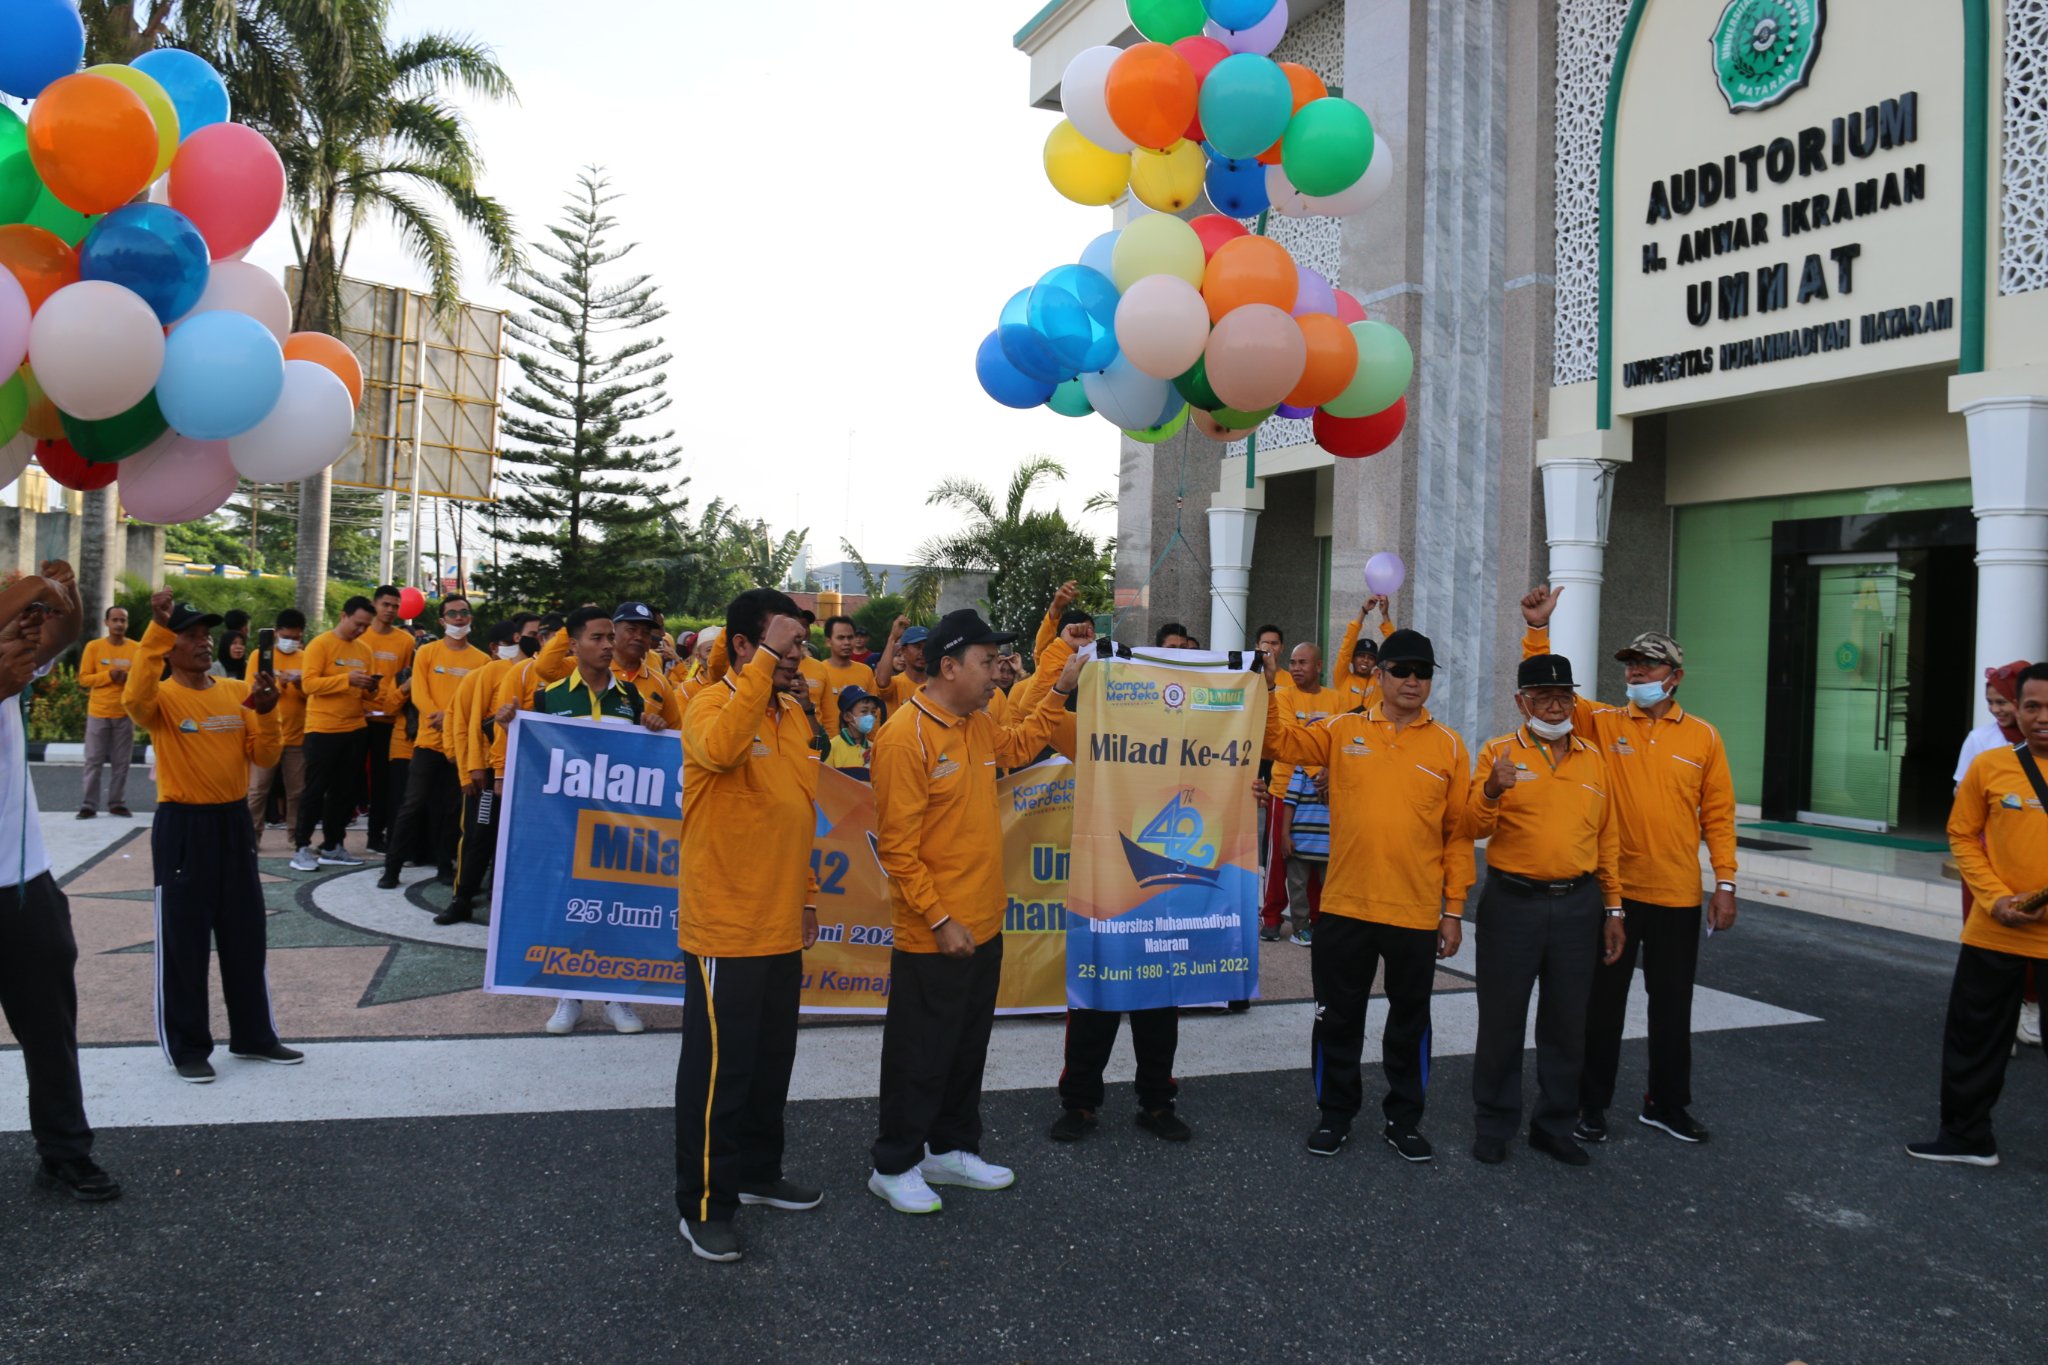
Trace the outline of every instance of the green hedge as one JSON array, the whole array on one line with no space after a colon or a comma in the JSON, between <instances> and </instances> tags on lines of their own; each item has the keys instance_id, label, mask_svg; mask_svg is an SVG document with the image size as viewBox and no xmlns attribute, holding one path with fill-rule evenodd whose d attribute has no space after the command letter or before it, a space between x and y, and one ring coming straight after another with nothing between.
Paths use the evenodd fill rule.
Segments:
<instances>
[{"instance_id":1,"label":"green hedge","mask_svg":"<svg viewBox=\"0 0 2048 1365\"><path fill-rule=\"evenodd\" d=\"M179 602L189 602L206 612L222 614L235 607L250 612L253 626L271 625L280 610L296 605L296 579L284 577L232 578L196 575L175 576L168 580ZM131 634L139 638L150 617L149 598L156 587L133 575L124 575L114 603L129 610ZM338 582L330 579L326 589L326 612L324 620L310 623L309 635L328 627L339 615L341 605L352 595L369 596L375 585Z\"/></svg>"}]
</instances>

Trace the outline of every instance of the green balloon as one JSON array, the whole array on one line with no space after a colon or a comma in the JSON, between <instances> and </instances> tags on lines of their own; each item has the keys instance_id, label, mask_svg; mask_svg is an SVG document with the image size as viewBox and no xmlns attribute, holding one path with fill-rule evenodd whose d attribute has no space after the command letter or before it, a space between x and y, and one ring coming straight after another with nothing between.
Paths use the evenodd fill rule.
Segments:
<instances>
[{"instance_id":1,"label":"green balloon","mask_svg":"<svg viewBox=\"0 0 2048 1365\"><path fill-rule=\"evenodd\" d=\"M17 371L4 384L0 384L0 444L9 441L17 434L26 418L29 406L29 397L26 382Z\"/></svg>"},{"instance_id":2,"label":"green balloon","mask_svg":"<svg viewBox=\"0 0 2048 1365\"><path fill-rule=\"evenodd\" d=\"M1046 403L1047 407L1062 416L1077 418L1091 415L1094 410L1084 391L1079 377L1060 383Z\"/></svg>"},{"instance_id":3,"label":"green balloon","mask_svg":"<svg viewBox=\"0 0 2048 1365\"><path fill-rule=\"evenodd\" d=\"M1129 0L1128 11L1132 26L1145 38L1154 42L1169 44L1202 32L1207 15L1201 0Z\"/></svg>"},{"instance_id":4,"label":"green balloon","mask_svg":"<svg viewBox=\"0 0 2048 1365\"><path fill-rule=\"evenodd\" d=\"M1199 357L1194 365L1187 371L1172 381L1178 393L1192 407L1211 412L1223 406L1222 401L1215 393L1206 376L1206 357Z\"/></svg>"},{"instance_id":5,"label":"green balloon","mask_svg":"<svg viewBox=\"0 0 2048 1365\"><path fill-rule=\"evenodd\" d=\"M38 199L22 221L49 231L69 245L76 247L103 215L84 215L70 208L42 188Z\"/></svg>"},{"instance_id":6,"label":"green balloon","mask_svg":"<svg viewBox=\"0 0 2048 1365\"><path fill-rule=\"evenodd\" d=\"M91 421L60 412L60 418L67 439L80 456L92 463L108 463L120 461L140 452L165 432L168 426L153 391L130 409L111 418Z\"/></svg>"},{"instance_id":7,"label":"green balloon","mask_svg":"<svg viewBox=\"0 0 2048 1365\"><path fill-rule=\"evenodd\" d=\"M42 187L29 156L25 123L11 110L0 104L0 225L21 222L41 193Z\"/></svg>"},{"instance_id":8,"label":"green balloon","mask_svg":"<svg viewBox=\"0 0 2048 1365\"><path fill-rule=\"evenodd\" d=\"M1389 324L1370 320L1348 326L1357 344L1358 356L1353 378L1342 393L1322 405L1322 410L1335 418L1356 418L1382 412L1404 393L1412 378L1414 363L1412 350L1403 332Z\"/></svg>"},{"instance_id":9,"label":"green balloon","mask_svg":"<svg viewBox=\"0 0 2048 1365\"><path fill-rule=\"evenodd\" d=\"M1223 430L1236 431L1254 429L1273 415L1277 409L1275 405L1261 410L1238 410L1227 407L1219 407L1210 415Z\"/></svg>"},{"instance_id":10,"label":"green balloon","mask_svg":"<svg viewBox=\"0 0 2048 1365\"><path fill-rule=\"evenodd\" d=\"M1174 436L1184 428L1190 419L1193 408L1184 404L1172 419L1162 425L1138 431L1125 433L1135 440L1147 444L1158 444Z\"/></svg>"},{"instance_id":11,"label":"green balloon","mask_svg":"<svg viewBox=\"0 0 2048 1365\"><path fill-rule=\"evenodd\" d=\"M1282 140L1282 165L1288 181L1304 196L1332 196L1354 184L1364 174L1374 152L1374 132L1367 114L1355 104L1336 96L1311 101L1295 113Z\"/></svg>"}]
</instances>

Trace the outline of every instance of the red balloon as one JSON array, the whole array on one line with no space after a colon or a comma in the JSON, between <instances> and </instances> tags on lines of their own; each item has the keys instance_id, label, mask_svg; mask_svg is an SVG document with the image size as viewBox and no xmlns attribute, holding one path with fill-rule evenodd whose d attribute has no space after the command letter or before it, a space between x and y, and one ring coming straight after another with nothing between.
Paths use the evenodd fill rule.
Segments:
<instances>
[{"instance_id":1,"label":"red balloon","mask_svg":"<svg viewBox=\"0 0 2048 1365\"><path fill-rule=\"evenodd\" d=\"M85 460L68 441L61 439L43 439L35 444L35 455L47 475L62 486L79 491L92 491L112 486L122 467L114 462L96 464Z\"/></svg>"},{"instance_id":2,"label":"red balloon","mask_svg":"<svg viewBox=\"0 0 2048 1365\"><path fill-rule=\"evenodd\" d=\"M1213 67L1232 54L1229 49L1218 40L1202 35L1194 35L1179 40L1170 45L1195 72L1198 88ZM1204 137L1198 112L1190 122L1186 134L1189 140L1200 142Z\"/></svg>"},{"instance_id":3,"label":"red balloon","mask_svg":"<svg viewBox=\"0 0 2048 1365\"><path fill-rule=\"evenodd\" d=\"M1334 289L1337 308L1337 318L1347 325L1368 320L1366 310L1353 295L1342 289Z\"/></svg>"},{"instance_id":4,"label":"red balloon","mask_svg":"<svg viewBox=\"0 0 2048 1365\"><path fill-rule=\"evenodd\" d=\"M1239 221L1220 214L1211 213L1199 216L1188 221L1202 242L1206 260L1211 257L1222 244L1235 238L1249 235L1247 229Z\"/></svg>"},{"instance_id":5,"label":"red balloon","mask_svg":"<svg viewBox=\"0 0 2048 1365\"><path fill-rule=\"evenodd\" d=\"M424 595L419 589L408 586L400 589L399 617L406 620L413 620L420 616L426 604Z\"/></svg>"},{"instance_id":6,"label":"red balloon","mask_svg":"<svg viewBox=\"0 0 2048 1365\"><path fill-rule=\"evenodd\" d=\"M1406 406L1404 396L1380 412L1353 419L1337 418L1319 409L1311 420L1316 443L1336 457L1363 458L1379 453L1393 444L1405 428Z\"/></svg>"}]
</instances>

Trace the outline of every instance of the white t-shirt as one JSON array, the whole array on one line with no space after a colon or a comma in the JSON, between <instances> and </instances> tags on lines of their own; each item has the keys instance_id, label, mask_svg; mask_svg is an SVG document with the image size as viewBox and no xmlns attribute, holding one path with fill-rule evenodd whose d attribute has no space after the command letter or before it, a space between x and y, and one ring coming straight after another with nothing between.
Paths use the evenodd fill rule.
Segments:
<instances>
[{"instance_id":1,"label":"white t-shirt","mask_svg":"<svg viewBox=\"0 0 2048 1365\"><path fill-rule=\"evenodd\" d=\"M37 800L27 764L23 704L25 693L0 700L0 887L16 887L48 871L50 866L42 838ZM50 672L48 664L34 675L39 678Z\"/></svg>"},{"instance_id":2,"label":"white t-shirt","mask_svg":"<svg viewBox=\"0 0 2048 1365\"><path fill-rule=\"evenodd\" d=\"M1995 748L2011 746L1996 721L1988 721L1969 733L1962 744L1958 764L1955 770L1953 779L1955 783L1960 784L1974 760L1979 754Z\"/></svg>"}]
</instances>

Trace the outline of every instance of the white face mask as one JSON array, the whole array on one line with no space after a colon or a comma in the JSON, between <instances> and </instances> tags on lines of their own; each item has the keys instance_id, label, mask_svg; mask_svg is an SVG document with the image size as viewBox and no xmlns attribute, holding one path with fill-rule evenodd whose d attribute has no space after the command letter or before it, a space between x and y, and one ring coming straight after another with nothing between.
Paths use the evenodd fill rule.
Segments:
<instances>
[{"instance_id":1,"label":"white face mask","mask_svg":"<svg viewBox=\"0 0 2048 1365\"><path fill-rule=\"evenodd\" d=\"M471 626L467 624L444 623L444 634L447 638L458 642L464 640L470 634Z\"/></svg>"},{"instance_id":2,"label":"white face mask","mask_svg":"<svg viewBox=\"0 0 2048 1365\"><path fill-rule=\"evenodd\" d=\"M300 646L300 641L290 638L279 638L274 641L277 653L290 654L297 652Z\"/></svg>"},{"instance_id":3,"label":"white face mask","mask_svg":"<svg viewBox=\"0 0 2048 1365\"><path fill-rule=\"evenodd\" d=\"M521 650L516 643L498 645L495 651L498 658L507 661L514 661L520 658Z\"/></svg>"},{"instance_id":4,"label":"white face mask","mask_svg":"<svg viewBox=\"0 0 2048 1365\"><path fill-rule=\"evenodd\" d=\"M1554 723L1530 716L1527 721L1530 731L1540 738L1549 741L1561 740L1572 732L1572 723L1570 719Z\"/></svg>"}]
</instances>

